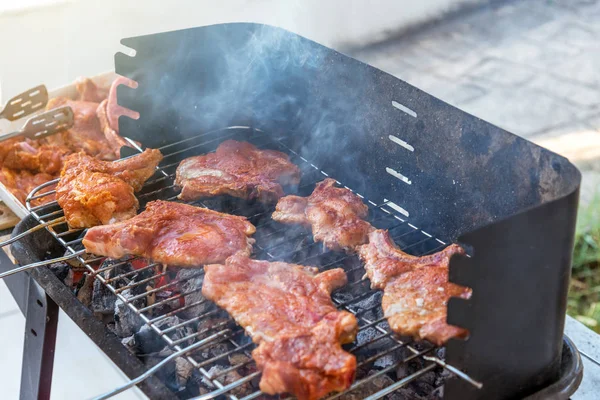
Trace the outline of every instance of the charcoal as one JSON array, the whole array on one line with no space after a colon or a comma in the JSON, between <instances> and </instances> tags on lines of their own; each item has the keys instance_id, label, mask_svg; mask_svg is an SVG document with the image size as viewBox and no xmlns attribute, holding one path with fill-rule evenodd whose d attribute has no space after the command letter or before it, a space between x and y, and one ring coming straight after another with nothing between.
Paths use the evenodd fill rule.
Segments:
<instances>
[{"instance_id":1,"label":"charcoal","mask_svg":"<svg viewBox=\"0 0 600 400\"><path fill-rule=\"evenodd\" d=\"M436 378L437 374L435 372L431 371L422 375L419 379L420 382L424 382L432 386L436 386Z\"/></svg>"},{"instance_id":2,"label":"charcoal","mask_svg":"<svg viewBox=\"0 0 600 400\"><path fill-rule=\"evenodd\" d=\"M354 294L344 291L341 291L334 293L332 297L337 301L341 303L346 303L350 302L354 298Z\"/></svg>"},{"instance_id":3,"label":"charcoal","mask_svg":"<svg viewBox=\"0 0 600 400\"><path fill-rule=\"evenodd\" d=\"M152 310L153 316L162 315L177 309L181 307L180 303L181 299L178 297L168 301L167 301L154 307ZM177 293L172 290L165 289L151 294L152 301L149 301L149 304L157 303L162 302L177 295ZM151 290L154 288L151 284L145 287L147 291ZM187 317L186 319L194 318L192 317Z\"/></svg>"},{"instance_id":4,"label":"charcoal","mask_svg":"<svg viewBox=\"0 0 600 400\"><path fill-rule=\"evenodd\" d=\"M195 332L194 328L192 324L187 324L177 328L173 331L169 332L168 336L174 341L187 337L191 335ZM170 316L159 321L155 324L162 330L167 329L167 328L185 322L176 316ZM183 347L188 346L194 343L195 338L193 337L179 344Z\"/></svg>"},{"instance_id":5,"label":"charcoal","mask_svg":"<svg viewBox=\"0 0 600 400\"><path fill-rule=\"evenodd\" d=\"M445 347L440 347L442 348L437 348L435 351L437 355L437 357L443 360L445 359L446 349Z\"/></svg>"},{"instance_id":6,"label":"charcoal","mask_svg":"<svg viewBox=\"0 0 600 400\"><path fill-rule=\"evenodd\" d=\"M193 292L184 296L186 306L192 304L199 302L204 300L201 291L204 276L196 270L190 269L181 269L176 276L182 281L179 285L181 293L186 293ZM183 317L188 319L196 317L206 312L212 304L206 300L204 303L182 310L180 313Z\"/></svg>"},{"instance_id":7,"label":"charcoal","mask_svg":"<svg viewBox=\"0 0 600 400\"><path fill-rule=\"evenodd\" d=\"M401 379L406 377L423 368L423 364L421 360L416 359L406 363L401 363L396 369L396 375L397 379ZM407 357L403 356L403 359Z\"/></svg>"},{"instance_id":8,"label":"charcoal","mask_svg":"<svg viewBox=\"0 0 600 400\"><path fill-rule=\"evenodd\" d=\"M91 309L94 313L107 314L113 314L115 309L115 303L117 299L116 295L111 292L99 279L94 280L92 295Z\"/></svg>"},{"instance_id":9,"label":"charcoal","mask_svg":"<svg viewBox=\"0 0 600 400\"><path fill-rule=\"evenodd\" d=\"M432 391L432 393L427 396L427 398L428 400L432 400L443 399L444 391L444 386L440 386L438 387Z\"/></svg>"},{"instance_id":10,"label":"charcoal","mask_svg":"<svg viewBox=\"0 0 600 400\"><path fill-rule=\"evenodd\" d=\"M210 390L205 388L204 386L201 386L200 385L198 394L200 395L204 395L210 393Z\"/></svg>"},{"instance_id":11,"label":"charcoal","mask_svg":"<svg viewBox=\"0 0 600 400\"><path fill-rule=\"evenodd\" d=\"M173 354L175 351L167 345L164 347L155 355L165 358Z\"/></svg>"},{"instance_id":12,"label":"charcoal","mask_svg":"<svg viewBox=\"0 0 600 400\"><path fill-rule=\"evenodd\" d=\"M114 313L115 331L119 337L129 337L138 331L143 324L143 320L120 299L115 300ZM138 308L144 307L145 303L145 299L141 298L134 301L134 305ZM134 296L129 288L120 293L124 298L130 298Z\"/></svg>"},{"instance_id":13,"label":"charcoal","mask_svg":"<svg viewBox=\"0 0 600 400\"><path fill-rule=\"evenodd\" d=\"M176 368L176 362L168 362L156 371L155 375L165 384L165 386L174 392L179 392L184 388L179 385L177 377ZM164 359L164 356L160 356L157 354L148 354L144 359L146 367L149 368L153 367Z\"/></svg>"},{"instance_id":14,"label":"charcoal","mask_svg":"<svg viewBox=\"0 0 600 400\"><path fill-rule=\"evenodd\" d=\"M376 377L370 380L366 383L357 387L357 388L350 392L341 396L341 400L356 400L363 399L389 386L395 382L387 375L383 374ZM369 371L369 376L373 375L377 371Z\"/></svg>"},{"instance_id":15,"label":"charcoal","mask_svg":"<svg viewBox=\"0 0 600 400\"><path fill-rule=\"evenodd\" d=\"M129 350L134 353L136 353L136 346L137 348L135 337L133 334L132 336L131 336L121 339L121 343Z\"/></svg>"},{"instance_id":16,"label":"charcoal","mask_svg":"<svg viewBox=\"0 0 600 400\"><path fill-rule=\"evenodd\" d=\"M252 338L248 335L247 335L245 331L243 331L237 335L235 340L238 345L241 346L248 345L246 344L252 343Z\"/></svg>"},{"instance_id":17,"label":"charcoal","mask_svg":"<svg viewBox=\"0 0 600 400\"><path fill-rule=\"evenodd\" d=\"M432 385L419 379L419 380L416 381L411 383L411 389L414 389L417 394L421 396L427 396L433 392L434 388Z\"/></svg>"},{"instance_id":18,"label":"charcoal","mask_svg":"<svg viewBox=\"0 0 600 400\"><path fill-rule=\"evenodd\" d=\"M236 370L233 370L228 372L223 375L220 375L214 379L221 383L223 386L233 383L244 377ZM235 396L240 397L246 396L252 393L254 390L250 385L246 383L239 386L233 389L228 393ZM220 365L215 365L208 371L208 375L212 377L217 375L228 368ZM217 387L210 380L204 378L203 383L209 389L214 391Z\"/></svg>"},{"instance_id":19,"label":"charcoal","mask_svg":"<svg viewBox=\"0 0 600 400\"><path fill-rule=\"evenodd\" d=\"M390 395L389 398L391 400L425 400L427 399L417 394L414 390L409 387L402 387L397 390Z\"/></svg>"},{"instance_id":20,"label":"charcoal","mask_svg":"<svg viewBox=\"0 0 600 400\"><path fill-rule=\"evenodd\" d=\"M191 368L190 375L185 385L185 389L183 389L177 394L179 398L185 399L198 397L196 396L200 395L210 393L211 390L207 388L203 382L204 376L197 368ZM177 363L176 365L176 372L177 370Z\"/></svg>"},{"instance_id":21,"label":"charcoal","mask_svg":"<svg viewBox=\"0 0 600 400\"><path fill-rule=\"evenodd\" d=\"M232 320L225 318L207 318L199 322L197 328L197 332L200 334L196 337L199 339L202 339L224 329L226 325L224 325Z\"/></svg>"},{"instance_id":22,"label":"charcoal","mask_svg":"<svg viewBox=\"0 0 600 400\"><path fill-rule=\"evenodd\" d=\"M139 295L147 292L148 290L153 289L153 285L149 282L144 284L133 285L137 282L139 282L153 275L147 271L143 271L136 274L134 274L129 284L133 286L129 289L133 295Z\"/></svg>"},{"instance_id":23,"label":"charcoal","mask_svg":"<svg viewBox=\"0 0 600 400\"><path fill-rule=\"evenodd\" d=\"M377 336L382 335L375 328L371 327L369 327L369 328L358 331L355 342L356 342L356 345L362 345L366 343L370 342L376 338ZM370 345L369 348L371 347Z\"/></svg>"},{"instance_id":24,"label":"charcoal","mask_svg":"<svg viewBox=\"0 0 600 400\"><path fill-rule=\"evenodd\" d=\"M164 346L165 342L152 328L147 325L143 325L140 330L136 333L134 335L138 350L142 354L148 354L157 352L161 350Z\"/></svg>"},{"instance_id":25,"label":"charcoal","mask_svg":"<svg viewBox=\"0 0 600 400\"><path fill-rule=\"evenodd\" d=\"M117 297L103 284L98 279L94 283L92 298L92 311L101 314L112 314L115 309L115 304ZM100 274L106 281L120 275L133 271L132 266L124 259L112 259L108 258L103 261L99 267L101 269L107 268L113 266L112 268L100 273ZM118 289L131 284L132 280L139 274L132 276L128 276L112 281L111 284L114 288ZM142 293L136 287L128 293L135 295Z\"/></svg>"},{"instance_id":26,"label":"charcoal","mask_svg":"<svg viewBox=\"0 0 600 400\"><path fill-rule=\"evenodd\" d=\"M180 357L175 360L175 366L176 378L178 383L180 387L186 386L186 385L192 374L194 367L190 362L183 358Z\"/></svg>"},{"instance_id":27,"label":"charcoal","mask_svg":"<svg viewBox=\"0 0 600 400\"><path fill-rule=\"evenodd\" d=\"M227 343L220 342L204 348L199 352L199 356L204 360L212 359L221 355L231 350L232 350L233 346ZM227 365L227 358L224 357L214 360L215 364L223 365Z\"/></svg>"},{"instance_id":28,"label":"charcoal","mask_svg":"<svg viewBox=\"0 0 600 400\"><path fill-rule=\"evenodd\" d=\"M134 334L139 353L146 354L155 353L161 351L165 346L165 342L149 325L143 325L135 335ZM190 326L186 325L178 328L168 333L168 336L173 340L178 340L194 333L194 330ZM163 330L183 322L182 320L175 316L171 316L156 322L155 325ZM190 345L195 341L193 337L179 344L183 347Z\"/></svg>"},{"instance_id":29,"label":"charcoal","mask_svg":"<svg viewBox=\"0 0 600 400\"><path fill-rule=\"evenodd\" d=\"M246 376L250 375L258 371L257 365L253 362L252 358L242 353L235 353L228 356L229 362L231 366L240 366L236 369L241 375ZM256 378L251 381L257 389L259 380L260 379Z\"/></svg>"},{"instance_id":30,"label":"charcoal","mask_svg":"<svg viewBox=\"0 0 600 400\"><path fill-rule=\"evenodd\" d=\"M106 279L110 279L123 274L131 272L133 270L130 264L126 262L127 258L117 259L107 258L102 261L98 269L110 268L108 267L114 266L114 267L103 272L102 271L102 276ZM126 277L112 282L112 284L115 288L119 288L129 284L130 280Z\"/></svg>"},{"instance_id":31,"label":"charcoal","mask_svg":"<svg viewBox=\"0 0 600 400\"><path fill-rule=\"evenodd\" d=\"M58 263L53 263L49 265L49 269L53 272L58 279L64 282L68 275L71 270L71 266L64 262L56 262Z\"/></svg>"},{"instance_id":32,"label":"charcoal","mask_svg":"<svg viewBox=\"0 0 600 400\"><path fill-rule=\"evenodd\" d=\"M246 355L242 353L233 353L228 356L229 361L232 366L235 365L240 365L246 363L252 359Z\"/></svg>"},{"instance_id":33,"label":"charcoal","mask_svg":"<svg viewBox=\"0 0 600 400\"><path fill-rule=\"evenodd\" d=\"M85 273L77 292L77 299L83 304L88 307L91 305L92 300L92 296L93 286L95 278L90 274Z\"/></svg>"},{"instance_id":34,"label":"charcoal","mask_svg":"<svg viewBox=\"0 0 600 400\"><path fill-rule=\"evenodd\" d=\"M393 384L394 383L393 379L388 376L389 375L382 374L371 380L370 383L373 387L375 389L378 391L383 389Z\"/></svg>"},{"instance_id":35,"label":"charcoal","mask_svg":"<svg viewBox=\"0 0 600 400\"><path fill-rule=\"evenodd\" d=\"M377 308L381 305L382 291L374 291L372 294L360 300L352 303L354 309L361 309L365 310L366 309ZM367 288L363 288L360 290L364 290Z\"/></svg>"},{"instance_id":36,"label":"charcoal","mask_svg":"<svg viewBox=\"0 0 600 400\"><path fill-rule=\"evenodd\" d=\"M373 363L374 367L381 368L381 369L385 368L394 364L398 361L398 359L392 352L391 354L387 354L379 358Z\"/></svg>"},{"instance_id":37,"label":"charcoal","mask_svg":"<svg viewBox=\"0 0 600 400\"><path fill-rule=\"evenodd\" d=\"M216 357L221 355L227 352L232 350L232 345L228 343L221 342L209 347L209 352L211 357ZM222 360L224 359L226 358L222 358Z\"/></svg>"},{"instance_id":38,"label":"charcoal","mask_svg":"<svg viewBox=\"0 0 600 400\"><path fill-rule=\"evenodd\" d=\"M203 275L200 270L191 268L182 268L178 270L176 275L176 279L183 281L185 281L199 277L202 279Z\"/></svg>"},{"instance_id":39,"label":"charcoal","mask_svg":"<svg viewBox=\"0 0 600 400\"><path fill-rule=\"evenodd\" d=\"M445 369L441 369L441 371L437 374L436 375L436 379L433 384L435 387L443 385L447 379L454 377L454 376L450 371Z\"/></svg>"},{"instance_id":40,"label":"charcoal","mask_svg":"<svg viewBox=\"0 0 600 400\"><path fill-rule=\"evenodd\" d=\"M73 288L74 284L74 273L73 269L69 267L69 269L66 277L63 282L64 282L65 285L70 288Z\"/></svg>"}]
</instances>

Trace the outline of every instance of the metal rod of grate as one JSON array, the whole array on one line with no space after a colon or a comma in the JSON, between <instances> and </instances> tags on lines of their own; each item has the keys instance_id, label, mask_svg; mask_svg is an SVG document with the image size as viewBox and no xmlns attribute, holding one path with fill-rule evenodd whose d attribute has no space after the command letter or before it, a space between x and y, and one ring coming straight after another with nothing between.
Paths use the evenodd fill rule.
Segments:
<instances>
[{"instance_id":1,"label":"metal rod of grate","mask_svg":"<svg viewBox=\"0 0 600 400\"><path fill-rule=\"evenodd\" d=\"M120 266L130 263L131 259L102 266L103 257L90 258L81 253L84 230L70 229L64 221L50 224L46 228L65 249L68 255L72 256L158 335L173 350L190 362L215 389L197 399L212 399L223 395L232 400L250 400L264 394L254 387L249 394L238 390L261 375L255 368L250 353L255 346L245 338L243 330L235 324L231 318L215 317L220 315L217 306L203 299L171 309L162 307L177 302L200 289L183 292L168 292L184 282L179 278L132 297L122 295L128 289L151 282L166 276L167 272L156 264L149 264L140 269L109 276L109 272L116 272ZM434 355L435 347L406 343L393 334L382 316L371 317L381 308L379 303L362 308L358 303L376 294L362 277L362 266L358 263L345 269L349 277L349 284L331 296L337 307L355 314L359 322L359 333L374 329L374 335L368 340L353 346L349 351L356 354L359 367L370 365L386 356L397 354L393 363L371 375L360 376L346 392L333 395L329 399L335 399L368 383L381 375L394 371L401 365L417 359L422 362L423 368L370 395L369 399L380 398L404 386L436 367L444 368L478 388L482 384ZM177 201L174 186L175 169L181 160L192 155L214 150L221 141L238 137L251 142L260 147L269 147L285 152L305 171L300 187L310 193L315 183L329 175L285 145L281 139L272 138L259 130L246 127L231 127L208 132L160 147L164 160L157 169L157 175L146 183L138 198L146 200L158 199ZM271 209L254 209L243 204L238 204L225 212L247 216L257 227L257 236L264 228L266 244L258 240L255 246L259 257L317 266L322 271L354 260L354 256L329 252L300 231L296 237L288 237L282 242L275 239L284 228L275 224L270 218ZM385 202L378 204L357 193L371 208L373 215L372 222L385 221L390 232L396 232L394 238L403 250L412 250L417 255L430 254L444 247L445 243L420 230L387 208ZM56 181L41 185L32 191L26 201L26 206L39 223L44 224L63 216L55 201L33 206L33 202L53 194L53 191L40 192L52 186ZM210 303L209 308L196 317L184 319L179 324L162 328L160 322L171 316ZM209 368L218 362L222 364L234 354L242 354L246 358L216 373ZM203 322L210 322L205 327L183 337L171 337L180 328L198 326ZM143 280L118 286L120 282L143 270L153 274ZM161 300L142 307L137 306L137 299L163 292ZM225 344L227 350L211 357L199 352L197 348L217 347ZM251 371L232 382L225 379L230 373L244 370ZM108 398L139 382L139 378L124 387L118 388L101 398ZM383 349L360 352L383 341L388 344ZM216 208L207 200L189 203L207 208ZM150 375L156 369L151 369L141 379ZM289 242L297 240L296 245L289 247ZM198 277L203 276L203 270L198 270ZM398 356L399 351L406 352L405 356ZM134 142L134 147L141 152L140 148Z\"/></svg>"}]
</instances>

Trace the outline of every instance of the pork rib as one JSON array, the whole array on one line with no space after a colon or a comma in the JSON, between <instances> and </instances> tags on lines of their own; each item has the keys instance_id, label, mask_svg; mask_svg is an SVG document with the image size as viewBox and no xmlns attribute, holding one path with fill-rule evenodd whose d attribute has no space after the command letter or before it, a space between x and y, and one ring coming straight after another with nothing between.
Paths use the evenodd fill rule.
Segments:
<instances>
[{"instance_id":1,"label":"pork rib","mask_svg":"<svg viewBox=\"0 0 600 400\"><path fill-rule=\"evenodd\" d=\"M238 255L228 259L225 264L205 266L205 275L202 292L204 296L229 312L259 346L251 353L262 373L260 389L268 394L291 393L301 400L311 400L320 398L330 392L346 390L355 378L356 358L342 349L341 344L353 342L357 329L357 319L349 312L337 310L330 299L331 291L345 284L347 278L342 269L334 269L321 273L314 268L280 262L257 261Z\"/></svg>"},{"instance_id":2,"label":"pork rib","mask_svg":"<svg viewBox=\"0 0 600 400\"><path fill-rule=\"evenodd\" d=\"M44 138L42 142L52 145L68 148L71 152L76 152L83 151L87 154L103 160L114 160L118 158L118 153L119 149L112 146L105 137L101 129L96 113L99 104L94 102L72 100L61 97L49 99L46 109L48 110L62 106L69 106L73 110L74 116L74 125L69 129Z\"/></svg>"},{"instance_id":3,"label":"pork rib","mask_svg":"<svg viewBox=\"0 0 600 400\"><path fill-rule=\"evenodd\" d=\"M87 251L97 255L120 258L126 255L142 256L167 265L186 267L198 267L206 264L223 262L229 257L238 253L250 256L254 240L248 237L255 232L255 227L244 218L189 205L165 201L154 201L147 204L145 211L126 221L110 225L98 226L89 229L84 238L83 243Z\"/></svg>"},{"instance_id":4,"label":"pork rib","mask_svg":"<svg viewBox=\"0 0 600 400\"><path fill-rule=\"evenodd\" d=\"M82 153L73 154L66 157L60 179L56 191L57 202L63 210L69 226L76 228L81 228L118 222L135 216L139 204L133 192L140 190L144 182L153 175L158 164L162 159L162 155L159 150L147 149L142 153L129 158L113 162L101 161Z\"/></svg>"},{"instance_id":5,"label":"pork rib","mask_svg":"<svg viewBox=\"0 0 600 400\"><path fill-rule=\"evenodd\" d=\"M357 246L367 242L369 233L374 229L368 222L364 221L368 214L368 208L359 197L347 189L335 187L336 181L328 178L317 184L312 194L306 198L295 196L287 196L279 200L272 218L277 221L288 224L299 224L312 228L313 237L315 241L322 241L329 249L336 250L354 251Z\"/></svg>"},{"instance_id":6,"label":"pork rib","mask_svg":"<svg viewBox=\"0 0 600 400\"><path fill-rule=\"evenodd\" d=\"M207 154L188 158L182 161L176 171L176 184L182 188L179 198L188 201L204 197L209 197L221 195L228 195L245 199L257 199L263 202L272 202L284 195L282 185L298 185L300 177L300 171L298 167L289 161L288 156L282 152L271 150L262 150L249 143L232 140L227 140L220 144L214 153Z\"/></svg>"},{"instance_id":7,"label":"pork rib","mask_svg":"<svg viewBox=\"0 0 600 400\"><path fill-rule=\"evenodd\" d=\"M446 324L448 300L452 297L469 298L471 294L471 289L451 283L448 279L448 274L450 258L455 254L464 254L464 250L454 243L438 253L422 257L417 257L406 254L396 247L388 232L384 230L376 230L369 234L369 243L359 247L358 253L365 266L372 288L383 290L382 307L391 329L398 334L427 340L440 346L452 337L464 337L469 333L464 329Z\"/></svg>"},{"instance_id":8,"label":"pork rib","mask_svg":"<svg viewBox=\"0 0 600 400\"><path fill-rule=\"evenodd\" d=\"M97 86L90 78L83 77L79 77L75 82L77 93L78 91L79 96L77 100L82 101L99 103L108 97L108 89Z\"/></svg>"}]
</instances>

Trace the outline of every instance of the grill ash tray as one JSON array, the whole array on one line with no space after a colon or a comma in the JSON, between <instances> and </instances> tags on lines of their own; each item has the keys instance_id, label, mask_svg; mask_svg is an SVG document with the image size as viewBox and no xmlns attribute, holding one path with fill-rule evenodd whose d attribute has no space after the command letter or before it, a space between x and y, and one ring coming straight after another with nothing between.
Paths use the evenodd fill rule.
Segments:
<instances>
[{"instance_id":1,"label":"grill ash tray","mask_svg":"<svg viewBox=\"0 0 600 400\"><path fill-rule=\"evenodd\" d=\"M583 378L583 366L581 357L576 347L569 337L565 335L563 339L562 355L560 369L560 375L557 381L553 383L533 394L525 398L525 400L558 400L569 399L575 392L579 386Z\"/></svg>"}]
</instances>

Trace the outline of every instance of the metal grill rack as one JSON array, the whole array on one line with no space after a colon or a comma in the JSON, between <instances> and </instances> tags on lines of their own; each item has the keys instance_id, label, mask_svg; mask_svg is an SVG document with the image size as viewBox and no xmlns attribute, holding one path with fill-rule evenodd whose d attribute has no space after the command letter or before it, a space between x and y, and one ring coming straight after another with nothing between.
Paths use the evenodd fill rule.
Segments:
<instances>
[{"instance_id":1,"label":"metal grill rack","mask_svg":"<svg viewBox=\"0 0 600 400\"><path fill-rule=\"evenodd\" d=\"M302 229L279 224L269 217L274 208L257 203L222 197L188 203L218 211L245 216L257 227L254 257L261 259L283 261L318 267L320 271L343 266L348 276L348 285L332 294L332 298L337 307L356 314L360 326L356 341L344 347L357 356L357 379L349 390L329 397L333 399L359 388L382 375L393 373L403 365L417 362L418 368L385 387L369 395L369 399L382 398L436 368L443 368L477 387L482 385L466 374L446 363L438 355L438 349L427 343L412 343L397 337L390 331L380 306L381 293L370 289L368 280L363 278L364 270L356 256L329 251L320 244L313 242L311 234ZM174 351L191 350L185 357L216 390L199 397L203 399L221 397L245 400L270 397L256 389L260 373L254 365L250 353L255 346L227 314L205 299L181 306L184 299L201 288L186 292L174 291L183 280L177 278L133 296L124 296L125 291L157 282L161 277L171 277L172 272L157 264L150 264L132 272L118 273L119 266L130 263L132 259L111 263L105 266L103 257L91 257L81 254L76 259L149 326ZM176 201L177 191L173 183L177 166L182 159L214 150L224 139L248 140L259 148L269 148L285 152L304 171L296 194L305 196L311 193L315 184L329 175L287 147L285 138L274 138L256 129L245 127L231 127L205 133L160 148L165 158L154 175L138 195L142 208L149 201L158 199ZM425 255L441 250L447 244L414 226L383 204L378 205L357 193L370 206L370 221L375 227L389 229L396 243L402 250L414 255ZM82 253L82 239L84 231L69 229L56 202L36 206L35 202L53 193L50 182L35 189L26 200L27 208L40 224L56 220L48 229L69 254ZM160 321L190 309L203 309L199 316L187 319L175 326L162 327ZM130 275L146 270L149 277L123 286L117 285ZM153 294L159 301L140 307L137 300ZM175 336L175 330L189 326L193 332L183 337ZM367 374L368 368L373 365L379 366L375 373ZM216 363L223 367L216 373L210 370ZM198 269L193 276L200 279L203 275L203 270ZM238 363L232 362L236 355L243 355ZM242 378L231 381L232 373ZM110 271L117 273L113 276L102 274Z\"/></svg>"}]
</instances>

